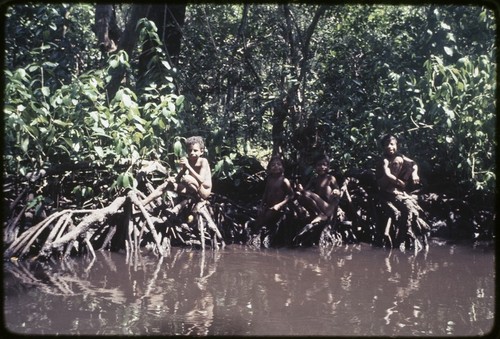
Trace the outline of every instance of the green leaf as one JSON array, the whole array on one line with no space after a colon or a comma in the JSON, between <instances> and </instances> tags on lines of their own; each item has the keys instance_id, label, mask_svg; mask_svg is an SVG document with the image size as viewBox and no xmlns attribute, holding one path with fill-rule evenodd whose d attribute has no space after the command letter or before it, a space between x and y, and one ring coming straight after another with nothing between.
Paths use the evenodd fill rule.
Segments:
<instances>
[{"instance_id":1,"label":"green leaf","mask_svg":"<svg viewBox=\"0 0 500 339\"><path fill-rule=\"evenodd\" d=\"M452 27L444 22L441 22L441 28L445 29L446 30L450 30L451 28Z\"/></svg>"},{"instance_id":2,"label":"green leaf","mask_svg":"<svg viewBox=\"0 0 500 339\"><path fill-rule=\"evenodd\" d=\"M72 123L65 122L59 119L54 119L52 122L56 125L64 127L72 126Z\"/></svg>"},{"instance_id":3,"label":"green leaf","mask_svg":"<svg viewBox=\"0 0 500 339\"><path fill-rule=\"evenodd\" d=\"M161 62L167 70L170 70L171 68L171 66L169 62L167 61L163 61Z\"/></svg>"},{"instance_id":4,"label":"green leaf","mask_svg":"<svg viewBox=\"0 0 500 339\"><path fill-rule=\"evenodd\" d=\"M94 146L94 149L97 154L100 158L104 158L104 152L102 147L100 146Z\"/></svg>"},{"instance_id":5,"label":"green leaf","mask_svg":"<svg viewBox=\"0 0 500 339\"><path fill-rule=\"evenodd\" d=\"M122 176L123 180L122 181L123 188L129 188L131 186L130 179L129 175L127 173Z\"/></svg>"},{"instance_id":6,"label":"green leaf","mask_svg":"<svg viewBox=\"0 0 500 339\"><path fill-rule=\"evenodd\" d=\"M132 101L130 96L127 94L123 93L121 97L121 102L124 106L125 107L130 107L132 105Z\"/></svg>"},{"instance_id":7,"label":"green leaf","mask_svg":"<svg viewBox=\"0 0 500 339\"><path fill-rule=\"evenodd\" d=\"M44 86L44 87L41 88L41 91L43 95L47 97L50 96L50 91L49 87Z\"/></svg>"},{"instance_id":8,"label":"green leaf","mask_svg":"<svg viewBox=\"0 0 500 339\"><path fill-rule=\"evenodd\" d=\"M183 146L179 139L175 143L174 141L173 149L174 147L174 152L175 156L179 158L183 156L184 151L183 150Z\"/></svg>"},{"instance_id":9,"label":"green leaf","mask_svg":"<svg viewBox=\"0 0 500 339\"><path fill-rule=\"evenodd\" d=\"M177 98L175 102L176 105L179 106L183 104L185 99L186 98L182 95L181 95L178 97Z\"/></svg>"},{"instance_id":10,"label":"green leaf","mask_svg":"<svg viewBox=\"0 0 500 339\"><path fill-rule=\"evenodd\" d=\"M27 152L28 150L29 142L30 142L29 138L26 138L22 140L21 144L21 148L23 152Z\"/></svg>"}]
</instances>

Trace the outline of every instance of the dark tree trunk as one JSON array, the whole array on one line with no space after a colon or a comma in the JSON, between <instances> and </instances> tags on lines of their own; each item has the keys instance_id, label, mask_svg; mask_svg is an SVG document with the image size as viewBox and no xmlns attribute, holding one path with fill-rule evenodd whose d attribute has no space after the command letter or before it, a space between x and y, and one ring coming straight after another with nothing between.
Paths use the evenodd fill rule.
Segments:
<instances>
[{"instance_id":1,"label":"dark tree trunk","mask_svg":"<svg viewBox=\"0 0 500 339\"><path fill-rule=\"evenodd\" d=\"M147 14L147 18L155 23L158 30L158 35L162 42L163 41L169 62L173 65L177 64L177 59L180 52L182 33L182 27L184 23L185 17L186 4L155 4L150 6ZM142 53L139 58L138 70L138 74L140 78L146 75L149 69L149 64L152 58L155 54L154 49L156 46L150 41L145 41Z\"/></svg>"},{"instance_id":2,"label":"dark tree trunk","mask_svg":"<svg viewBox=\"0 0 500 339\"><path fill-rule=\"evenodd\" d=\"M138 33L136 29L138 21L143 18L148 18L156 23L159 33L160 39L164 42L168 55L173 63L179 54L180 50L182 33L181 28L184 23L186 4L164 5L133 5L130 17L127 22L123 33L118 43L117 50L123 50L131 57L137 41ZM119 68L113 71L111 75L111 79L106 88L109 99L114 97L124 78L125 74L125 69ZM146 54L140 57L139 76L147 71L147 67L149 60L147 52L150 50L145 46ZM99 15L101 16L110 11L109 6L104 5L99 10ZM97 7L96 9L96 21L97 19Z\"/></svg>"},{"instance_id":3,"label":"dark tree trunk","mask_svg":"<svg viewBox=\"0 0 500 339\"><path fill-rule=\"evenodd\" d=\"M288 113L289 106L286 99L281 100L283 101L277 101L274 106L273 111L272 128L273 154L282 154L284 149L285 133L284 123Z\"/></svg>"},{"instance_id":4,"label":"dark tree trunk","mask_svg":"<svg viewBox=\"0 0 500 339\"><path fill-rule=\"evenodd\" d=\"M282 7L284 18L283 35L290 51L284 63L295 66L292 68L292 77L299 81L292 85L286 84L285 79L282 80L284 89L288 87L284 100L277 105L274 110L273 123L273 142L278 144L273 145L273 151L277 151L285 149L292 151L298 147L287 147L286 143L284 123L288 117L292 131L301 130L305 122L304 109L303 105L305 101L304 95L308 71L308 63L310 56L310 43L313 35L321 18L327 10L327 6L319 6L316 11L309 25L305 31L301 32L294 20L291 10L289 5L285 4ZM300 163L301 158L301 154L293 154L294 160ZM295 140L296 136L292 135L290 140Z\"/></svg>"},{"instance_id":5,"label":"dark tree trunk","mask_svg":"<svg viewBox=\"0 0 500 339\"><path fill-rule=\"evenodd\" d=\"M107 53L114 52L117 47L117 43L120 37L120 31L117 24L115 10L113 5L107 5L97 4L95 14L95 31L97 38L99 47L103 53Z\"/></svg>"},{"instance_id":6,"label":"dark tree trunk","mask_svg":"<svg viewBox=\"0 0 500 339\"><path fill-rule=\"evenodd\" d=\"M166 5L164 20L164 27L162 31L162 35L160 37L165 44L167 52L173 64L175 65L180 52L182 36L182 29L185 20L186 4L173 4L169 5Z\"/></svg>"},{"instance_id":7,"label":"dark tree trunk","mask_svg":"<svg viewBox=\"0 0 500 339\"><path fill-rule=\"evenodd\" d=\"M135 46L137 38L137 34L136 27L138 21L142 18L146 17L146 15L150 6L148 5L132 5L131 15L127 23L121 39L119 41L118 50L124 50L130 57ZM120 86L124 78L125 74L125 69L120 67L111 72L111 79L106 88L107 94L110 99L114 97Z\"/></svg>"}]
</instances>

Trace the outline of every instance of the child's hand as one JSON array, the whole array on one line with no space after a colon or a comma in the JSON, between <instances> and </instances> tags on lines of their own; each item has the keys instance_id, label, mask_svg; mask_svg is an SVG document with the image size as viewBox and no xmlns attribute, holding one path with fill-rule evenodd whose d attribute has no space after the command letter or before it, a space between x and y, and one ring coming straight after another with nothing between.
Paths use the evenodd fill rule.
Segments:
<instances>
[{"instance_id":1,"label":"child's hand","mask_svg":"<svg viewBox=\"0 0 500 339\"><path fill-rule=\"evenodd\" d=\"M278 204L276 204L274 205L268 209L272 210L277 211L281 210L280 209L280 205Z\"/></svg>"},{"instance_id":2,"label":"child's hand","mask_svg":"<svg viewBox=\"0 0 500 339\"><path fill-rule=\"evenodd\" d=\"M183 167L187 167L185 166L188 165L188 161L186 157L182 157L179 161L179 164L183 166Z\"/></svg>"},{"instance_id":3,"label":"child's hand","mask_svg":"<svg viewBox=\"0 0 500 339\"><path fill-rule=\"evenodd\" d=\"M399 187L404 189L406 185L404 181L400 179L397 179L397 184L395 184Z\"/></svg>"},{"instance_id":4,"label":"child's hand","mask_svg":"<svg viewBox=\"0 0 500 339\"><path fill-rule=\"evenodd\" d=\"M412 177L413 184L418 185L420 183L420 179L418 175L419 174L414 173L413 172Z\"/></svg>"}]
</instances>

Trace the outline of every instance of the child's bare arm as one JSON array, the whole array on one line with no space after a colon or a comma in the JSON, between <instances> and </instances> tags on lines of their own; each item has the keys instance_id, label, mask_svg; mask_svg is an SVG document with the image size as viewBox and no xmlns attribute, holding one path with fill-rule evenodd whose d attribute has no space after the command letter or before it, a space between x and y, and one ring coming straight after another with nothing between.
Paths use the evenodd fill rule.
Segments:
<instances>
[{"instance_id":1,"label":"child's bare arm","mask_svg":"<svg viewBox=\"0 0 500 339\"><path fill-rule=\"evenodd\" d=\"M413 168L412 175L412 179L413 183L418 185L420 183L420 179L418 173L418 167L416 163L414 163Z\"/></svg>"},{"instance_id":2,"label":"child's bare arm","mask_svg":"<svg viewBox=\"0 0 500 339\"><path fill-rule=\"evenodd\" d=\"M211 170L209 165L208 160L207 160L203 158L201 170L200 168L200 176L202 180L201 184L202 184L203 187L207 189L211 189L212 187L212 179Z\"/></svg>"},{"instance_id":3,"label":"child's bare arm","mask_svg":"<svg viewBox=\"0 0 500 339\"><path fill-rule=\"evenodd\" d=\"M332 190L332 199L340 196L340 191L338 183L335 177L331 175L330 186Z\"/></svg>"},{"instance_id":4,"label":"child's bare arm","mask_svg":"<svg viewBox=\"0 0 500 339\"><path fill-rule=\"evenodd\" d=\"M199 173L191 166L186 158L181 158L181 164L185 167L179 172L184 174L187 171L190 175L196 179L201 186L207 189L211 188L212 184L210 167L207 160L201 157L201 167Z\"/></svg>"},{"instance_id":5,"label":"child's bare arm","mask_svg":"<svg viewBox=\"0 0 500 339\"><path fill-rule=\"evenodd\" d=\"M386 178L390 180L389 181L395 185L400 187L404 187L405 185L404 181L403 181L399 179L394 175L391 172L389 165L389 160L385 159L383 161L383 173Z\"/></svg>"},{"instance_id":6,"label":"child's bare arm","mask_svg":"<svg viewBox=\"0 0 500 339\"><path fill-rule=\"evenodd\" d=\"M284 199L280 202L269 208L278 211L295 196L291 185L289 180L285 178L283 180L283 188L286 195L285 195Z\"/></svg>"}]
</instances>

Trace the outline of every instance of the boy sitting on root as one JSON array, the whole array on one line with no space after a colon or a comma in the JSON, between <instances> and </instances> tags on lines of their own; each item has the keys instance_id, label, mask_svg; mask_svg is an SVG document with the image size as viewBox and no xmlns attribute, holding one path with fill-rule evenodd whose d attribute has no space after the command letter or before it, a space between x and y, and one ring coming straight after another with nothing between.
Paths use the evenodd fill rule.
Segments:
<instances>
[{"instance_id":1,"label":"boy sitting on root","mask_svg":"<svg viewBox=\"0 0 500 339\"><path fill-rule=\"evenodd\" d=\"M312 216L311 225L319 222L328 220L333 217L337 210L340 198L340 193L339 186L335 177L328 173L329 169L330 159L325 155L318 159L315 164L315 174L304 189L299 183L297 193L299 202L309 213Z\"/></svg>"},{"instance_id":2,"label":"boy sitting on root","mask_svg":"<svg viewBox=\"0 0 500 339\"><path fill-rule=\"evenodd\" d=\"M187 157L182 157L179 162L182 167L180 171L174 180L170 180L166 187L178 193L191 195L197 197L201 200L205 200L211 195L212 185L211 170L207 159L202 156L205 150L203 139L199 136L193 136L186 139L187 151Z\"/></svg>"},{"instance_id":3,"label":"boy sitting on root","mask_svg":"<svg viewBox=\"0 0 500 339\"><path fill-rule=\"evenodd\" d=\"M252 229L252 233L258 233L263 226L270 226L277 223L281 215L281 211L286 204L293 198L294 193L289 180L284 175L284 170L283 161L280 156L276 155L271 158L267 168L267 176L265 189L256 221Z\"/></svg>"}]
</instances>

